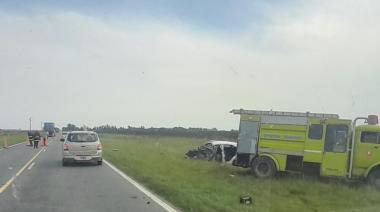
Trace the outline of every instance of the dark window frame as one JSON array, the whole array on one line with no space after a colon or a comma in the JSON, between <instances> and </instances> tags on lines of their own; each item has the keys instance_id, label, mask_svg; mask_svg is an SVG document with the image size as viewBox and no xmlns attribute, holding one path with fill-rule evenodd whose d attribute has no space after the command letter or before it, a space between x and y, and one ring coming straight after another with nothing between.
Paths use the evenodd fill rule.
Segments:
<instances>
[{"instance_id":1,"label":"dark window frame","mask_svg":"<svg viewBox=\"0 0 380 212\"><path fill-rule=\"evenodd\" d=\"M323 136L323 134L324 128L322 124L312 124L309 126L308 135L308 139L315 140L322 140ZM319 131L317 132L315 132L313 127L319 127L317 128L315 129Z\"/></svg>"},{"instance_id":2,"label":"dark window frame","mask_svg":"<svg viewBox=\"0 0 380 212\"><path fill-rule=\"evenodd\" d=\"M361 132L360 141L361 143L370 144L380 144L380 133L378 132L367 131L363 131ZM365 139L363 139L363 135L367 133L372 133L376 134L376 139L375 143L366 141L362 141Z\"/></svg>"},{"instance_id":3,"label":"dark window frame","mask_svg":"<svg viewBox=\"0 0 380 212\"><path fill-rule=\"evenodd\" d=\"M325 139L324 150L326 152L342 153L346 153L347 151L347 146L349 142L349 128L347 125L341 124L328 124L326 127ZM344 143L339 143L338 140L338 131L339 133L344 132L345 134L345 139Z\"/></svg>"}]
</instances>

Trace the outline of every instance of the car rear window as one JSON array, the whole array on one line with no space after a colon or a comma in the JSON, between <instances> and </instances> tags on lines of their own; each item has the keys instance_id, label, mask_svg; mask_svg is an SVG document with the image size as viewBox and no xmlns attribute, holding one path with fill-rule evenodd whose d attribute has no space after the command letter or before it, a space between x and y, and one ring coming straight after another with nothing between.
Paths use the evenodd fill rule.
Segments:
<instances>
[{"instance_id":1,"label":"car rear window","mask_svg":"<svg viewBox=\"0 0 380 212\"><path fill-rule=\"evenodd\" d=\"M98 140L98 136L96 134L92 133L70 133L67 140L70 142L96 142Z\"/></svg>"}]
</instances>

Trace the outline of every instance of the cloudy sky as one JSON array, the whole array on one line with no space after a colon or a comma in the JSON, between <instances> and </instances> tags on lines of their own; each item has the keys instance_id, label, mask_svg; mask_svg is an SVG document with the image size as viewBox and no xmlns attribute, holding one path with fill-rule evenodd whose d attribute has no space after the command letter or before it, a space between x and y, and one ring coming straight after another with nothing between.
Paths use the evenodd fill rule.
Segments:
<instances>
[{"instance_id":1,"label":"cloudy sky","mask_svg":"<svg viewBox=\"0 0 380 212\"><path fill-rule=\"evenodd\" d=\"M352 118L361 115L380 114L380 101L378 93L380 86L380 2L373 0L352 1L348 0L290 1L214 0L177 1L173 0L129 1L98 1L0 1L0 128L29 128L28 118L33 117L33 128L38 128L41 121L53 121L62 126L68 123L94 125L110 124L119 126L214 127L221 129L238 129L238 117L228 113L232 108L338 113L341 117Z\"/></svg>"}]
</instances>

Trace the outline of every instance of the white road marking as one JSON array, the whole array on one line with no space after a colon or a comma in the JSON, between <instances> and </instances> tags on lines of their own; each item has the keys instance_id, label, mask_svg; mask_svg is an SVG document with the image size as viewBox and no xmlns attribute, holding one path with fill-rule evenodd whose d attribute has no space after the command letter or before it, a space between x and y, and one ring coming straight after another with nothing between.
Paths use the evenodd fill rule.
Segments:
<instances>
[{"instance_id":1,"label":"white road marking","mask_svg":"<svg viewBox=\"0 0 380 212\"><path fill-rule=\"evenodd\" d=\"M25 142L22 142L15 144L8 147L9 148L13 147L18 145L25 144Z\"/></svg>"},{"instance_id":2,"label":"white road marking","mask_svg":"<svg viewBox=\"0 0 380 212\"><path fill-rule=\"evenodd\" d=\"M159 205L169 212L176 212L178 211L162 200L157 196L152 193L143 186L128 176L123 172L117 168L109 162L104 159L103 160L105 164L106 164L123 178L129 182L141 191L151 199L157 203Z\"/></svg>"},{"instance_id":3,"label":"white road marking","mask_svg":"<svg viewBox=\"0 0 380 212\"><path fill-rule=\"evenodd\" d=\"M28 171L29 169L30 171L35 164L35 162L34 162L28 167Z\"/></svg>"},{"instance_id":4,"label":"white road marking","mask_svg":"<svg viewBox=\"0 0 380 212\"><path fill-rule=\"evenodd\" d=\"M8 148L11 148L21 144L24 144L24 142L21 142L16 144L6 147ZM0 151L4 149L5 148L0 148Z\"/></svg>"},{"instance_id":5,"label":"white road marking","mask_svg":"<svg viewBox=\"0 0 380 212\"><path fill-rule=\"evenodd\" d=\"M17 193L18 193L17 190L17 188L15 184L13 182L12 184L12 195L15 199L19 200Z\"/></svg>"}]
</instances>

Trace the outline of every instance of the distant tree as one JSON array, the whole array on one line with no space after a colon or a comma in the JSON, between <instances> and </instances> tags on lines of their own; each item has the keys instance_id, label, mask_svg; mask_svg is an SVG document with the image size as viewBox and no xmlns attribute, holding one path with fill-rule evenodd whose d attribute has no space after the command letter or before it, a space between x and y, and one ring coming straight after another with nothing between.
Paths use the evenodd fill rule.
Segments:
<instances>
[{"instance_id":1,"label":"distant tree","mask_svg":"<svg viewBox=\"0 0 380 212\"><path fill-rule=\"evenodd\" d=\"M91 130L91 128L87 127L89 126L84 125L78 129L82 130L80 131L84 131Z\"/></svg>"},{"instance_id":2,"label":"distant tree","mask_svg":"<svg viewBox=\"0 0 380 212\"><path fill-rule=\"evenodd\" d=\"M153 128L155 127L146 128L143 126L137 127L129 126L126 128L107 125L98 126L91 129L99 133L120 134L142 135L155 136L169 136L190 137L203 138L217 140L229 140L236 141L237 139L238 132L235 130L223 131L225 130L218 130L215 128L210 129L204 128L185 128L181 127L167 128Z\"/></svg>"},{"instance_id":3,"label":"distant tree","mask_svg":"<svg viewBox=\"0 0 380 212\"><path fill-rule=\"evenodd\" d=\"M63 127L62 130L65 131L73 131L80 130L80 128L73 124L67 124L67 127Z\"/></svg>"}]
</instances>

